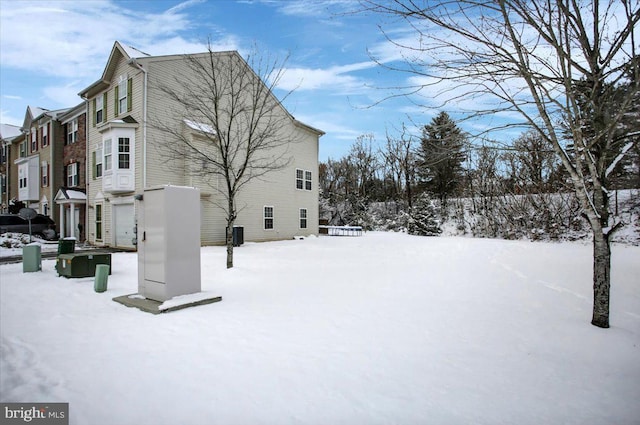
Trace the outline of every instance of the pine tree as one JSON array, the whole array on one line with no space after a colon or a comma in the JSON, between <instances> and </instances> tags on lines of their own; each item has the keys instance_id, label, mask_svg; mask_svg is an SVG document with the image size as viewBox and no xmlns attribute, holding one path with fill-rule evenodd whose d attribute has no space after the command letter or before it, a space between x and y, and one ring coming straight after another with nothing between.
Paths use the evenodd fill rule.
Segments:
<instances>
[{"instance_id":1,"label":"pine tree","mask_svg":"<svg viewBox=\"0 0 640 425\"><path fill-rule=\"evenodd\" d=\"M418 150L418 175L424 188L430 193L439 198L445 212L446 201L449 196L456 193L463 180L463 172L462 163L465 159L463 148L466 141L466 137L461 130L446 112L441 112L429 124L424 126L420 146Z\"/></svg>"},{"instance_id":2,"label":"pine tree","mask_svg":"<svg viewBox=\"0 0 640 425\"><path fill-rule=\"evenodd\" d=\"M442 233L433 202L431 200L426 194L422 194L415 200L414 204L410 210L407 226L408 233L412 235L425 236L437 236Z\"/></svg>"}]
</instances>

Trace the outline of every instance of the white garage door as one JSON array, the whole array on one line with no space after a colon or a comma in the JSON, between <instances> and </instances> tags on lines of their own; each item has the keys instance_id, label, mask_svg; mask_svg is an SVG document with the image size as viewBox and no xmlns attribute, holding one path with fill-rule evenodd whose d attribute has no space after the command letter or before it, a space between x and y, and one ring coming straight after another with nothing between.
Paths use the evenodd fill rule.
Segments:
<instances>
[{"instance_id":1,"label":"white garage door","mask_svg":"<svg viewBox=\"0 0 640 425\"><path fill-rule=\"evenodd\" d=\"M121 204L119 205L113 205L114 224L115 246L125 248L134 248L133 240L135 236L134 231L134 204Z\"/></svg>"}]
</instances>

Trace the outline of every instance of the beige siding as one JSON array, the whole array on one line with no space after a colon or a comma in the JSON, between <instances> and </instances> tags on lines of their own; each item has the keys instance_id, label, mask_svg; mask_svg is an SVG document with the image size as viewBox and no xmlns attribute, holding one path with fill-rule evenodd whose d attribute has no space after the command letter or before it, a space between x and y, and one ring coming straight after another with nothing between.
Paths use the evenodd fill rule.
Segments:
<instances>
[{"instance_id":1,"label":"beige siding","mask_svg":"<svg viewBox=\"0 0 640 425\"><path fill-rule=\"evenodd\" d=\"M293 142L287 148L287 156L292 159L286 168L266 175L262 180L254 180L244 188L239 197L237 205L239 212L236 224L244 226L245 241L260 241L291 238L296 235L318 234L318 135L287 118L289 124L282 128L283 133L294 135ZM157 87L164 85L176 87L175 76L189 75L189 68L182 56L139 58L138 62L148 70L148 83L147 102L148 122L146 136L146 188L166 184L194 186L201 189L202 225L202 244L218 244L224 241L226 222L226 215L222 207L226 202L218 189L224 188L224 182L215 178L207 179L191 176L184 169L200 165L183 155L171 159L161 147L165 143L173 143L166 134L157 129L158 124L168 124L194 135L195 131L185 126L182 116L178 113L180 105L172 104ZM143 104L144 96L144 73L120 58L108 89L107 121L114 119L114 91L119 75L126 74L133 79L132 92L132 112L118 116L130 115L140 124L135 132L135 192L119 194L104 193L104 197L112 200L103 202L103 243L110 246L114 236L111 228L113 221L111 202L144 192L143 152L144 140ZM93 123L92 99L89 99L90 111L87 128L89 132L87 154L89 166L88 181L89 204L88 215L89 228L88 235L90 241L95 243L95 197L102 189L101 179L92 179L91 156L102 141L102 136ZM311 191L296 189L296 168L311 171L313 186ZM263 209L265 205L273 206L275 211L275 229L264 231L263 226ZM299 229L299 208L307 208L307 229Z\"/></svg>"}]
</instances>

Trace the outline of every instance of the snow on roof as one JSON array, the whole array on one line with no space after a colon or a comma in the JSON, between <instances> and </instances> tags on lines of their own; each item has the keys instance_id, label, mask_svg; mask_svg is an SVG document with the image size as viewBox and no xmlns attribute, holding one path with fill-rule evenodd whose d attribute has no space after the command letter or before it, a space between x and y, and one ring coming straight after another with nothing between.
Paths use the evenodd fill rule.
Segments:
<instances>
[{"instance_id":1,"label":"snow on roof","mask_svg":"<svg viewBox=\"0 0 640 425\"><path fill-rule=\"evenodd\" d=\"M7 124L0 124L0 138L5 139L10 139L19 136L21 133L20 127L18 126Z\"/></svg>"},{"instance_id":2,"label":"snow on roof","mask_svg":"<svg viewBox=\"0 0 640 425\"><path fill-rule=\"evenodd\" d=\"M75 199L82 200L86 200L86 194L82 192L74 190L67 189L66 192L67 195L69 199Z\"/></svg>"},{"instance_id":3,"label":"snow on roof","mask_svg":"<svg viewBox=\"0 0 640 425\"><path fill-rule=\"evenodd\" d=\"M185 124L191 128L195 130L200 131L204 133L208 133L214 135L216 134L216 132L211 125L197 122L185 119L184 120Z\"/></svg>"},{"instance_id":4,"label":"snow on roof","mask_svg":"<svg viewBox=\"0 0 640 425\"><path fill-rule=\"evenodd\" d=\"M147 57L152 56L147 53L140 50L132 46L127 45L123 43L119 43L122 48L129 57L133 58Z\"/></svg>"}]
</instances>

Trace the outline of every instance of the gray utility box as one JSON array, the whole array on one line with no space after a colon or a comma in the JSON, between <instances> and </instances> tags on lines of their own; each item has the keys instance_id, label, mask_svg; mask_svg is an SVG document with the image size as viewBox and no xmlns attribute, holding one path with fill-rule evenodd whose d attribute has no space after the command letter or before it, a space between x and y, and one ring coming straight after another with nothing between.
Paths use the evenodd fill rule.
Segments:
<instances>
[{"instance_id":1,"label":"gray utility box","mask_svg":"<svg viewBox=\"0 0 640 425\"><path fill-rule=\"evenodd\" d=\"M200 207L200 191L196 188L166 185L153 188L145 189L143 196L137 196L138 292L146 298L163 302L176 296L199 292L201 291L200 234L201 222Z\"/></svg>"}]
</instances>

